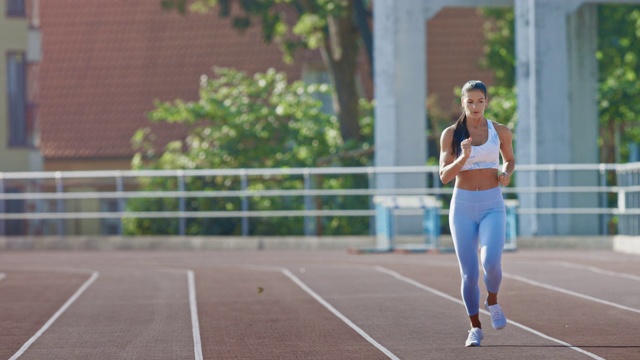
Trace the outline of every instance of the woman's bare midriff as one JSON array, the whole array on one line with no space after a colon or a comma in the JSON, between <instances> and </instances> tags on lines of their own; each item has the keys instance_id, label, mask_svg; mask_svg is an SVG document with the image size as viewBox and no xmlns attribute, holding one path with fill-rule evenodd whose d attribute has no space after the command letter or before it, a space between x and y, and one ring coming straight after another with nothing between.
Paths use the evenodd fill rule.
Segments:
<instances>
[{"instance_id":1,"label":"woman's bare midriff","mask_svg":"<svg viewBox=\"0 0 640 360\"><path fill-rule=\"evenodd\" d=\"M489 169L484 169L468 170L459 172L456 178L455 187L465 190L479 191L491 189L499 186L498 176L499 174L497 169L487 168Z\"/></svg>"}]
</instances>

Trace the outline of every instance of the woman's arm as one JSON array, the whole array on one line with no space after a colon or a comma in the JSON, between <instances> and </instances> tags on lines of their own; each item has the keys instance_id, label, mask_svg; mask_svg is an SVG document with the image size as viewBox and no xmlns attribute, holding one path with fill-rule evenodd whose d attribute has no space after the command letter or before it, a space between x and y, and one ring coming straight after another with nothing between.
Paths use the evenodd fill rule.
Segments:
<instances>
[{"instance_id":1,"label":"woman's arm","mask_svg":"<svg viewBox=\"0 0 640 360\"><path fill-rule=\"evenodd\" d=\"M515 169L515 161L513 149L512 144L512 135L511 131L508 127L499 124L495 124L496 130L498 134L500 141L500 149L503 160L503 164L502 171L499 175L499 181L502 186L509 186L511 176Z\"/></svg>"},{"instance_id":2,"label":"woman's arm","mask_svg":"<svg viewBox=\"0 0 640 360\"><path fill-rule=\"evenodd\" d=\"M440 168L439 173L441 181L445 184L448 183L456 177L471 154L471 138L465 139L461 144L462 150L462 154L457 158L454 157L451 146L454 131L454 127L452 126L444 130L441 136L440 142L441 148L439 166Z\"/></svg>"}]
</instances>

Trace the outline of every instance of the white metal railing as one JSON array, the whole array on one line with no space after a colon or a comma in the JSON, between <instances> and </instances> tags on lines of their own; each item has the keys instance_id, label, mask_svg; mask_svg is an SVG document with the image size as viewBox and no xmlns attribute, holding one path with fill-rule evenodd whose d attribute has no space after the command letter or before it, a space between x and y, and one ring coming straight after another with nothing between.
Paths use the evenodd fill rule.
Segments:
<instances>
[{"instance_id":1,"label":"white metal railing","mask_svg":"<svg viewBox=\"0 0 640 360\"><path fill-rule=\"evenodd\" d=\"M439 180L437 166L406 166L402 167L346 167L271 169L222 169L200 170L28 172L12 172L0 173L0 234L11 233L7 226L19 222L25 233L39 234L38 225L41 221L54 222L57 234L64 235L68 222L92 219L110 221L132 218L180 219L179 233L184 234L186 218L242 218L241 231L243 235L249 235L249 222L250 218L283 217L304 218L306 222L318 217L375 217L372 197L382 195L432 195L445 200L441 215L448 215L448 199L452 192L451 186L443 187ZM520 174L528 173L537 179L536 186L515 186L502 189L505 197L521 199L517 212L518 216L532 216L536 219L541 216L586 215L597 215L601 224L601 233L608 233L612 219L617 218L617 232L638 236L640 232L640 163L626 164L570 164L518 165L516 171ZM313 201L317 197L368 196L368 206L360 209L314 208ZM425 185L421 187L396 189L379 189L375 187L376 177L385 174L404 176L422 176ZM238 199L241 204L238 210L187 211L188 199L212 199L216 198ZM319 188L315 184L315 177L337 177L366 176L368 186L364 188L338 189ZM260 197L290 197L303 199L303 206L297 208L258 210L252 209L250 200ZM177 209L165 211L132 211L127 209L127 202L132 199L159 199L176 199ZM221 188L217 190L187 189L188 179L200 177L232 177L235 188ZM555 202L568 194L583 194L598 197L597 206L585 207L567 207ZM254 186L273 178L299 181L296 189L262 189ZM159 178L174 179L176 184L173 189L140 190L141 182ZM110 211L101 210L94 205L93 209L69 206L72 201L110 202L113 206ZM565 178L575 176L579 172L586 172L592 180L592 184L575 186ZM521 201L529 195L534 201Z\"/></svg>"}]
</instances>

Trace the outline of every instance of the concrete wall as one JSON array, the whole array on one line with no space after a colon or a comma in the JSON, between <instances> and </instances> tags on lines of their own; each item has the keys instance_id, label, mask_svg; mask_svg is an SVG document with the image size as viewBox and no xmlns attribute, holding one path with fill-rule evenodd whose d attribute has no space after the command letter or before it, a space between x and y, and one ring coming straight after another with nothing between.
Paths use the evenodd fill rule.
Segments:
<instances>
[{"instance_id":1,"label":"concrete wall","mask_svg":"<svg viewBox=\"0 0 640 360\"><path fill-rule=\"evenodd\" d=\"M619 236L621 235L613 237L613 247L614 251L619 252L634 254L640 255L640 237L626 236Z\"/></svg>"},{"instance_id":2,"label":"concrete wall","mask_svg":"<svg viewBox=\"0 0 640 360\"><path fill-rule=\"evenodd\" d=\"M594 4L586 4L581 0L562 2L547 0L525 1L519 0L515 2L516 20L516 37L518 108L519 119L516 134L516 160L520 164L598 163L597 135L598 131L596 39L596 9ZM526 215L520 223L519 234L541 236L553 234L598 234L600 223L595 215L588 221L582 216L562 215L558 216ZM554 208L581 207L598 207L598 194L581 194L577 196L569 194L541 194L523 193L518 197L523 207ZM582 173L558 173L551 179L547 173L521 172L516 171L516 179L519 186L529 187L582 185L598 186L598 174L586 176Z\"/></svg>"}]
</instances>

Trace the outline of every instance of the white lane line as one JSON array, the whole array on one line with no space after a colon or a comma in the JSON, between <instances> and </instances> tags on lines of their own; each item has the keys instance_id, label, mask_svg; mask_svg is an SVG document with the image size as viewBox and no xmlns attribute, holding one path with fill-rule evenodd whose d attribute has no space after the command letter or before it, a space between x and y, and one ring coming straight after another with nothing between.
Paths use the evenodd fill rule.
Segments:
<instances>
[{"instance_id":1,"label":"white lane line","mask_svg":"<svg viewBox=\"0 0 640 360\"><path fill-rule=\"evenodd\" d=\"M504 277L519 281L535 286L558 292L591 301L610 306L620 309L637 313L640 313L640 309L638 309L615 303L580 293L569 290L540 282L519 276L503 272L503 277Z\"/></svg>"},{"instance_id":2,"label":"white lane line","mask_svg":"<svg viewBox=\"0 0 640 360\"><path fill-rule=\"evenodd\" d=\"M398 360L400 359L370 336L354 323L336 309L310 288L296 276L287 269L283 268L281 272L292 280L296 284L341 320L354 330L366 340L391 359Z\"/></svg>"},{"instance_id":3,"label":"white lane line","mask_svg":"<svg viewBox=\"0 0 640 360\"><path fill-rule=\"evenodd\" d=\"M194 273L191 269L187 271L188 276L188 280L189 296L191 319L192 325L192 329L194 348L195 360L202 360L203 358L201 342L199 323L197 307L196 291L195 286L195 278Z\"/></svg>"},{"instance_id":4,"label":"white lane line","mask_svg":"<svg viewBox=\"0 0 640 360\"><path fill-rule=\"evenodd\" d=\"M640 276L612 271L607 270L592 266L588 266L575 264L568 262L557 262L562 266L569 268L571 268L591 271L592 272L611 276L623 278L636 281L640 281Z\"/></svg>"},{"instance_id":5,"label":"white lane line","mask_svg":"<svg viewBox=\"0 0 640 360\"><path fill-rule=\"evenodd\" d=\"M99 276L99 272L93 271L91 276L62 306L23 346L8 360L16 360L60 317L86 290Z\"/></svg>"},{"instance_id":6,"label":"white lane line","mask_svg":"<svg viewBox=\"0 0 640 360\"><path fill-rule=\"evenodd\" d=\"M463 301L447 294L420 283L410 278L404 276L394 271L381 266L376 266L376 270L380 272L385 273L397 279L434 294L459 304L464 305ZM604 360L604 358L563 341L552 337L512 320L508 320L508 323L546 339L562 345L595 359ZM484 314L491 316L485 309L479 309Z\"/></svg>"},{"instance_id":7,"label":"white lane line","mask_svg":"<svg viewBox=\"0 0 640 360\"><path fill-rule=\"evenodd\" d=\"M4 273L0 273L0 280L4 280L2 279L6 278L6 274Z\"/></svg>"}]
</instances>

